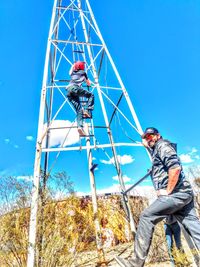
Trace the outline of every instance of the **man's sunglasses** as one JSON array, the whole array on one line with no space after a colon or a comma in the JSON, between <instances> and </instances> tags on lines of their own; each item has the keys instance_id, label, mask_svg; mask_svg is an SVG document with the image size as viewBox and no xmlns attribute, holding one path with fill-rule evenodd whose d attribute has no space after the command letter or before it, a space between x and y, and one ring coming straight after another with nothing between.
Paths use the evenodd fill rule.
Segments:
<instances>
[{"instance_id":1,"label":"man's sunglasses","mask_svg":"<svg viewBox=\"0 0 200 267\"><path fill-rule=\"evenodd\" d=\"M152 140L155 135L153 134L149 134L147 135L146 135L144 139L148 140Z\"/></svg>"}]
</instances>

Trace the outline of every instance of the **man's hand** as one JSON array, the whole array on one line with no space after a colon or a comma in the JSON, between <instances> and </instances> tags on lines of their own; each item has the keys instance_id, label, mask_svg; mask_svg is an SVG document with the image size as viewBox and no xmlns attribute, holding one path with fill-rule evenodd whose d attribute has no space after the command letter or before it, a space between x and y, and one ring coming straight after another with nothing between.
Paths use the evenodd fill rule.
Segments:
<instances>
[{"instance_id":1,"label":"man's hand","mask_svg":"<svg viewBox=\"0 0 200 267\"><path fill-rule=\"evenodd\" d=\"M171 193L174 189L178 181L181 170L181 168L179 167L175 167L177 168L170 169L168 170L168 174L169 178L168 179L167 192Z\"/></svg>"},{"instance_id":2,"label":"man's hand","mask_svg":"<svg viewBox=\"0 0 200 267\"><path fill-rule=\"evenodd\" d=\"M168 193L166 189L161 189L157 191L157 196L164 196L168 195Z\"/></svg>"},{"instance_id":3,"label":"man's hand","mask_svg":"<svg viewBox=\"0 0 200 267\"><path fill-rule=\"evenodd\" d=\"M86 82L86 83L89 87L91 84L90 80L87 79Z\"/></svg>"}]
</instances>

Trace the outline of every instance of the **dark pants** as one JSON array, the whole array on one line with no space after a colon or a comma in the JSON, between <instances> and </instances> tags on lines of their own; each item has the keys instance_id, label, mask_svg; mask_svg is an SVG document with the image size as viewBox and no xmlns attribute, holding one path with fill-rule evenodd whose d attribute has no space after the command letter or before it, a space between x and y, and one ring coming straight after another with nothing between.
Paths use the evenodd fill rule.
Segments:
<instances>
[{"instance_id":1,"label":"dark pants","mask_svg":"<svg viewBox=\"0 0 200 267\"><path fill-rule=\"evenodd\" d=\"M75 109L77 113L77 126L79 127L83 127L82 110L81 102L80 101L80 97L86 97L88 100L86 107L86 109L93 110L94 108L94 95L88 91L78 86L68 86L67 91L68 91L67 96L70 102L71 102Z\"/></svg>"},{"instance_id":2,"label":"dark pants","mask_svg":"<svg viewBox=\"0 0 200 267\"><path fill-rule=\"evenodd\" d=\"M176 222L172 224L165 224L164 226L166 239L168 248L168 252L170 257L171 265L174 266L174 260L172 252L173 252L174 242L175 241L176 248L180 250L181 250L182 247L181 242L181 230L179 225L178 222Z\"/></svg>"},{"instance_id":3,"label":"dark pants","mask_svg":"<svg viewBox=\"0 0 200 267\"><path fill-rule=\"evenodd\" d=\"M141 214L139 223L136 235L135 242L134 253L135 251L134 257L131 261L131 266L136 267L143 267L150 247L154 230L155 225L172 213L176 218L185 228L190 234L198 250L200 250L200 222L196 214L194 206L193 193L182 193L178 192L167 196L161 196L155 201L146 209Z\"/></svg>"}]
</instances>

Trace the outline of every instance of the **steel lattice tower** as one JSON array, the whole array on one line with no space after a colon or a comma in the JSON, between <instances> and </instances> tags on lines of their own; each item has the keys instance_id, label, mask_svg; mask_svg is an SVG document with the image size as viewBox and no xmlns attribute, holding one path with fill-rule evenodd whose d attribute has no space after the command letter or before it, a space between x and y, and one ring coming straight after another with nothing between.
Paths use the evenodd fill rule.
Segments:
<instances>
[{"instance_id":1,"label":"steel lattice tower","mask_svg":"<svg viewBox=\"0 0 200 267\"><path fill-rule=\"evenodd\" d=\"M69 77L68 73L73 63L78 60L86 62L86 68L89 79L93 81L91 89L95 96L95 109L93 115L93 119L85 121L85 128L88 133L87 137L81 138L81 150L86 151L85 156L87 156L94 214L97 214L97 207L96 190L94 178L92 158L92 151L95 149L101 149L108 150L114 159L113 164L116 169L122 191L125 188L120 163L117 154L116 148L124 146L141 146L141 142L133 142L129 140L125 142L120 138L120 134L113 122L116 115L130 128L135 138L139 138L143 132L131 101L117 69L105 43L98 26L88 0L55 0L52 15L47 46L41 97L39 116L37 141L36 148L34 170L34 182L31 207L31 212L29 236L28 258L27 267L33 267L35 263L35 254L38 202L39 196L40 172L42 167L46 174L51 170L48 161L51 154L74 151L80 149L80 145L66 143L68 136L72 130L77 132L77 126L75 122L70 125L63 126L58 124L62 120L67 119L71 121L75 121L76 114L69 102L66 96L66 87L69 81ZM56 129L66 133L66 138L62 144L56 147L51 145L51 136ZM95 219L95 224L98 249L101 249L101 240L99 240L99 233L100 229L98 219ZM132 216L130 220L132 231L135 232ZM119 141L115 141L116 136Z\"/></svg>"}]
</instances>

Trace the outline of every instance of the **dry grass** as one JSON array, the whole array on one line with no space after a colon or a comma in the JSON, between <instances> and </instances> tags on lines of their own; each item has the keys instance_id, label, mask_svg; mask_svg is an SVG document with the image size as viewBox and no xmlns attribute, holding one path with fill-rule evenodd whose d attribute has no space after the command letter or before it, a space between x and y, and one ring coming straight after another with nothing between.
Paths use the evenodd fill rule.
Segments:
<instances>
[{"instance_id":1,"label":"dry grass","mask_svg":"<svg viewBox=\"0 0 200 267\"><path fill-rule=\"evenodd\" d=\"M45 205L43 216L38 218L38 230L41 230L41 225L43 225L42 232L42 246L39 247L42 258L42 267L47 267L58 266L67 267L96 266L98 259L96 248L94 220L91 199L79 198L72 196L63 201L52 202ZM132 256L133 250L133 243L129 226L125 217L125 214L122 208L119 196L109 196L111 197L98 200L99 210L99 221L104 223L102 227L110 230L113 234L113 240L109 244L106 235L103 240L103 245L111 244L104 248L106 261L109 263L108 266L117 266L114 260L114 256L120 255L124 258L128 258ZM11 266L21 267L26 266L27 240L29 225L29 209L22 209L10 213L0 218L0 237L0 267ZM163 224L159 223L156 227L150 252L148 257L148 261L151 265L146 264L145 266L165 267L170 266L168 261L168 256L165 239ZM146 200L139 197L135 197L131 199L131 204L135 221L137 225L139 216L141 212L147 204ZM179 262L186 260L179 257ZM39 250L37 250L37 260L39 256ZM38 235L38 245L41 240ZM180 264L176 266L186 266Z\"/></svg>"}]
</instances>

